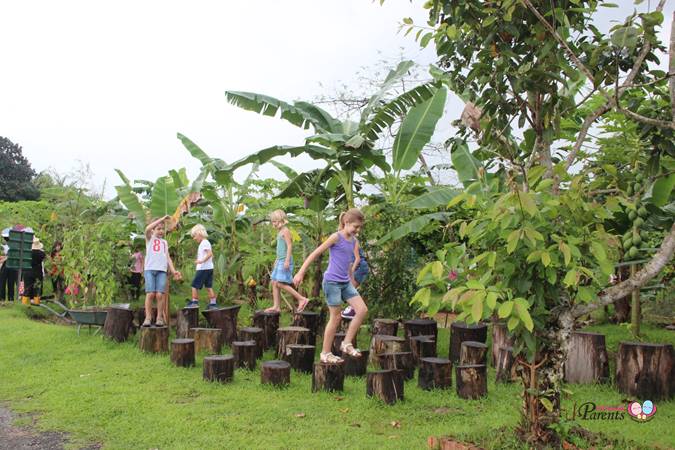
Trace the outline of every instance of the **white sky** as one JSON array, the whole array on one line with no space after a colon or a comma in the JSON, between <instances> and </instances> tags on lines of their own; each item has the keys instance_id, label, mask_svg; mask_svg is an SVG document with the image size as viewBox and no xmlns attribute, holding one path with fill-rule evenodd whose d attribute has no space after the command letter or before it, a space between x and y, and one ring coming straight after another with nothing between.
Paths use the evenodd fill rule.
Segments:
<instances>
[{"instance_id":1,"label":"white sky","mask_svg":"<svg viewBox=\"0 0 675 450\"><path fill-rule=\"evenodd\" d=\"M419 24L427 19L422 0L387 0L383 6L369 0L169 1L20 1L0 0L0 44L3 67L0 73L0 134L21 145L25 154L37 172L51 167L62 173L70 172L78 160L90 163L99 187L107 180L106 197L114 196L113 185L121 183L113 169L120 168L132 179L155 179L173 168L186 167L192 179L200 167L176 138L177 131L187 135L212 156L232 161L261 148L277 144L301 144L306 132L278 119L263 117L227 104L224 90L240 90L264 93L285 100L310 100L341 82L353 82L356 70L384 57L395 59L402 53L424 66L436 59L432 46L422 51L412 39L397 32L401 18L411 16ZM608 11L606 18L626 16L632 9L631 0L616 0L622 7ZM316 162L296 158L292 163L298 170L316 166ZM450 103L449 121L459 117L461 109ZM665 29L669 29L675 1L669 3ZM267 165L260 175L273 176L280 173Z\"/></svg>"}]
</instances>

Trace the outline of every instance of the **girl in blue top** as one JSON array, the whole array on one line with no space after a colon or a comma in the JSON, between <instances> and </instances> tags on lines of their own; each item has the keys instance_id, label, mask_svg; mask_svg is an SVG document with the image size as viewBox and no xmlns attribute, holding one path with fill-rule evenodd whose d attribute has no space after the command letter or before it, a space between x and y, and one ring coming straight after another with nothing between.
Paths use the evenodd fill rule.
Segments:
<instances>
[{"instance_id":1,"label":"girl in blue top","mask_svg":"<svg viewBox=\"0 0 675 450\"><path fill-rule=\"evenodd\" d=\"M280 312L281 290L285 291L292 295L298 302L297 312L303 311L308 303L308 299L297 292L293 287L292 270L293 272L292 245L291 234L287 226L288 221L285 212L281 210L276 210L270 214L270 220L273 226L278 230L276 250L276 259L271 276L272 284L273 302L273 306L264 310L267 312Z\"/></svg>"}]
</instances>

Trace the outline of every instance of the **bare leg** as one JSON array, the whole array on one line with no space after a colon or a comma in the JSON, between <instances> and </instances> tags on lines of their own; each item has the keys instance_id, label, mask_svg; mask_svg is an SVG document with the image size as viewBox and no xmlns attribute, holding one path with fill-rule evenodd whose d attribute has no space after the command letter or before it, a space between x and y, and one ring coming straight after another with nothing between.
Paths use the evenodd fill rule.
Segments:
<instances>
[{"instance_id":1,"label":"bare leg","mask_svg":"<svg viewBox=\"0 0 675 450\"><path fill-rule=\"evenodd\" d=\"M192 299L199 299L199 294L197 289L193 287L191 290L192 292Z\"/></svg>"},{"instance_id":2,"label":"bare leg","mask_svg":"<svg viewBox=\"0 0 675 450\"><path fill-rule=\"evenodd\" d=\"M152 321L152 306L153 300L155 297L155 293L148 293L146 294L145 305L145 314L146 320Z\"/></svg>"},{"instance_id":3,"label":"bare leg","mask_svg":"<svg viewBox=\"0 0 675 450\"><path fill-rule=\"evenodd\" d=\"M265 308L265 312L280 312L280 290L279 285L281 284L273 280L272 283L273 305L273 306L266 309Z\"/></svg>"},{"instance_id":4,"label":"bare leg","mask_svg":"<svg viewBox=\"0 0 675 450\"><path fill-rule=\"evenodd\" d=\"M162 293L157 293L157 304L158 314L157 321L161 320L166 323L165 311L166 305L166 294Z\"/></svg>"},{"instance_id":5,"label":"bare leg","mask_svg":"<svg viewBox=\"0 0 675 450\"><path fill-rule=\"evenodd\" d=\"M337 330L341 320L341 316L340 315L341 309L338 305L338 307L329 306L330 317L328 322L325 328L322 347L322 353L327 353L331 352L332 343L333 343L335 336Z\"/></svg>"},{"instance_id":6,"label":"bare leg","mask_svg":"<svg viewBox=\"0 0 675 450\"><path fill-rule=\"evenodd\" d=\"M351 321L344 339L343 343L350 343L355 344L354 339L359 328L365 319L367 315L368 309L362 298L359 295L348 300L347 301L349 305L353 308L355 312L355 316Z\"/></svg>"},{"instance_id":7,"label":"bare leg","mask_svg":"<svg viewBox=\"0 0 675 450\"><path fill-rule=\"evenodd\" d=\"M207 288L207 293L209 297L209 300L217 298L216 297L215 291L211 288ZM195 296L194 298L196 298Z\"/></svg>"},{"instance_id":8,"label":"bare leg","mask_svg":"<svg viewBox=\"0 0 675 450\"><path fill-rule=\"evenodd\" d=\"M290 294L298 301L298 305L297 310L299 312L303 311L309 301L309 299L301 295L290 285L283 283L278 283L279 288L282 289Z\"/></svg>"}]
</instances>

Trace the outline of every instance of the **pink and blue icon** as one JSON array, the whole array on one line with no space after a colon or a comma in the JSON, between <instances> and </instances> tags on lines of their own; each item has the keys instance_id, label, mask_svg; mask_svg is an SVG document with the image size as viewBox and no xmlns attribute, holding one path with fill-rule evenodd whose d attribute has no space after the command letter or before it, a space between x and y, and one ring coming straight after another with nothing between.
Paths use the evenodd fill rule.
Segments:
<instances>
[{"instance_id":1,"label":"pink and blue icon","mask_svg":"<svg viewBox=\"0 0 675 450\"><path fill-rule=\"evenodd\" d=\"M651 420L656 412L657 408L656 407L651 400L645 400L641 406L639 402L632 402L627 405L627 411L630 416L635 420L639 422L645 422Z\"/></svg>"}]
</instances>

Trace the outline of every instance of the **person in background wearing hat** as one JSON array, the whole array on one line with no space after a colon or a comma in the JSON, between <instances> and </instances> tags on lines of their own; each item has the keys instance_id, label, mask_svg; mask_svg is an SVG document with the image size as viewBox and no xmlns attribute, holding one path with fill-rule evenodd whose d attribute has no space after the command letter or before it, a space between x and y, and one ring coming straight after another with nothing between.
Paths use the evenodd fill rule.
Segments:
<instances>
[{"instance_id":1,"label":"person in background wearing hat","mask_svg":"<svg viewBox=\"0 0 675 450\"><path fill-rule=\"evenodd\" d=\"M31 269L23 271L24 287L24 294L22 298L22 303L26 304L30 303L39 306L42 289L42 285L44 277L44 269L43 265L46 255L44 251L44 246L37 237L34 237L32 246L31 257Z\"/></svg>"},{"instance_id":2,"label":"person in background wearing hat","mask_svg":"<svg viewBox=\"0 0 675 450\"><path fill-rule=\"evenodd\" d=\"M9 228L5 228L2 232L2 250L0 253L0 301L5 301L7 298L10 302L14 300L14 292L16 288L17 278L17 271L14 269L7 268L6 261L8 257L9 249L8 243L9 239Z\"/></svg>"}]
</instances>

